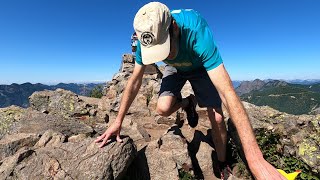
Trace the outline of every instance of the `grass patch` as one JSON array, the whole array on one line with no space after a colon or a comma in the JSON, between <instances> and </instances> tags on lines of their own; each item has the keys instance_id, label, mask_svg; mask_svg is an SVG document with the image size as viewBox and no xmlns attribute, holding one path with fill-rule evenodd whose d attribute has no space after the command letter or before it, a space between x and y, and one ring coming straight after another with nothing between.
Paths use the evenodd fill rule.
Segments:
<instances>
[{"instance_id":1,"label":"grass patch","mask_svg":"<svg viewBox=\"0 0 320 180\"><path fill-rule=\"evenodd\" d=\"M193 175L186 171L182 169L180 169L179 172L179 179L182 180L196 180L196 179Z\"/></svg>"}]
</instances>

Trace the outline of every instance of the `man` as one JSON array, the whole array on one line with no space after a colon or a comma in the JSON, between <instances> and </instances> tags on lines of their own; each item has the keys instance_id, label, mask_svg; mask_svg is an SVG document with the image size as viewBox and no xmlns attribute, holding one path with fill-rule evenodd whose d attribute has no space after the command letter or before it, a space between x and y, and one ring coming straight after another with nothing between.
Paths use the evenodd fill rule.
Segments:
<instances>
[{"instance_id":1,"label":"man","mask_svg":"<svg viewBox=\"0 0 320 180\"><path fill-rule=\"evenodd\" d=\"M238 132L249 167L251 171L256 179L284 179L273 166L268 163L264 158L258 146L247 115L244 108L234 90L229 76L223 64L218 50L213 41L212 33L205 20L195 10L174 10L170 12L167 6L158 2L151 2L142 7L137 13L134 20L134 28L140 42L137 47L136 61L133 73L128 82L123 95L119 112L115 121L106 131L105 133L97 138L95 142L101 142L100 147L104 146L112 135L116 135L117 142L121 142L120 135L121 124L127 111L137 94L142 82L145 65L161 61L167 63L162 81L157 106L157 112L161 115L168 116L180 108L183 108L187 113L188 124L193 127L197 126L198 116L195 110L195 104L197 100L200 107L207 107L208 116L211 122L213 130L213 139L217 152L221 167L224 168L226 156L226 129L221 108L221 101L224 103ZM181 98L180 91L187 79L191 84L196 96L191 95L183 99ZM227 174L222 174L222 178L226 178Z\"/></svg>"}]
</instances>

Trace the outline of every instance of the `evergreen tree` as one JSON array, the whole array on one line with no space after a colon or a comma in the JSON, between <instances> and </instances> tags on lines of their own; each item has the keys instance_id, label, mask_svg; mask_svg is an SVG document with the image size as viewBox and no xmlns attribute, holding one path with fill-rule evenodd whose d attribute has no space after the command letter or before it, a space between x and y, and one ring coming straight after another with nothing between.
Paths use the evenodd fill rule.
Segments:
<instances>
[{"instance_id":1,"label":"evergreen tree","mask_svg":"<svg viewBox=\"0 0 320 180\"><path fill-rule=\"evenodd\" d=\"M103 95L102 90L103 92L103 86L101 85L97 85L99 86L94 87L91 91L89 95L91 97L97 98L101 98Z\"/></svg>"}]
</instances>

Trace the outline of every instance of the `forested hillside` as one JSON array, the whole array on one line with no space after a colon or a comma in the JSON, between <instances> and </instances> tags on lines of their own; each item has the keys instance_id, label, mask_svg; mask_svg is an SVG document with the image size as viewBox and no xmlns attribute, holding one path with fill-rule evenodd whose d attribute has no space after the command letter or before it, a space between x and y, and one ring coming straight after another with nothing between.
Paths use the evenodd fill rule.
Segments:
<instances>
[{"instance_id":1,"label":"forested hillside","mask_svg":"<svg viewBox=\"0 0 320 180\"><path fill-rule=\"evenodd\" d=\"M317 108L319 112L320 96L320 83L312 85L307 85L289 84L282 86L274 86L262 87L261 89L252 91L241 96L241 99L259 106L267 105L280 111L285 112L292 114L304 114L317 113Z\"/></svg>"}]
</instances>

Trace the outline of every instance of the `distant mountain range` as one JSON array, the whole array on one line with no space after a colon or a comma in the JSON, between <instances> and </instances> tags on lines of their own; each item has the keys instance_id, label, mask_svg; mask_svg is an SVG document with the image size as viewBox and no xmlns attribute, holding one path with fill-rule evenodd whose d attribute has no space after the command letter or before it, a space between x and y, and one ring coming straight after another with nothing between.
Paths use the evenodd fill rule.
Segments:
<instances>
[{"instance_id":1,"label":"distant mountain range","mask_svg":"<svg viewBox=\"0 0 320 180\"><path fill-rule=\"evenodd\" d=\"M233 87L236 88L240 85L242 81L232 81Z\"/></svg>"},{"instance_id":2,"label":"distant mountain range","mask_svg":"<svg viewBox=\"0 0 320 180\"><path fill-rule=\"evenodd\" d=\"M236 89L237 93L243 101L246 101L254 104L260 106L266 105L271 107L280 111L298 115L301 114L320 114L320 82L312 81L300 81L299 80L300 84L296 84L290 83L284 81L276 80L270 80L264 81L257 79L253 81L243 81Z\"/></svg>"},{"instance_id":3,"label":"distant mountain range","mask_svg":"<svg viewBox=\"0 0 320 180\"><path fill-rule=\"evenodd\" d=\"M251 81L245 81L241 82L239 86L235 89L238 95L241 96L241 95L249 93L253 91L258 90L264 89L268 87L275 87L284 86L288 85L288 83L284 81L276 80L269 80L265 81L258 79Z\"/></svg>"},{"instance_id":4,"label":"distant mountain range","mask_svg":"<svg viewBox=\"0 0 320 180\"><path fill-rule=\"evenodd\" d=\"M282 81L293 84L297 84L310 85L320 83L320 79L308 79L304 80L300 79L288 80L279 79L278 81ZM235 88L236 88L243 82L253 82L251 81L246 81L234 80L236 81L232 81L232 83L234 87ZM263 80L257 79L255 80L259 80L265 82L276 81L278 80L272 79L267 79Z\"/></svg>"},{"instance_id":5,"label":"distant mountain range","mask_svg":"<svg viewBox=\"0 0 320 180\"><path fill-rule=\"evenodd\" d=\"M6 107L12 105L16 105L22 107L28 107L29 105L28 97L34 92L37 91L50 90L54 90L58 88L60 88L71 91L79 95L88 96L92 89L98 85L102 85L101 84L91 83L87 84L65 83L60 83L56 85L46 85L38 83L36 84L27 83L19 84L14 83L10 85L0 85L0 108L2 107Z\"/></svg>"},{"instance_id":6,"label":"distant mountain range","mask_svg":"<svg viewBox=\"0 0 320 180\"><path fill-rule=\"evenodd\" d=\"M312 79L304 80L297 79L293 80L288 80L286 81L293 84L297 84L310 85L320 83L320 79Z\"/></svg>"},{"instance_id":7,"label":"distant mountain range","mask_svg":"<svg viewBox=\"0 0 320 180\"><path fill-rule=\"evenodd\" d=\"M242 100L261 106L266 105L276 109L280 111L292 114L320 114L320 80L293 80L287 81L267 79L269 80L261 80L257 79L252 81L231 81L237 93ZM62 83L55 85L34 84L28 83L18 84L14 84L8 85L0 85L0 107L6 107L11 105L15 105L23 107L28 107L29 105L28 97L35 91L50 90L54 90L58 88L69 90L79 95L88 96L92 89L98 85L106 85L103 83L92 83L86 84L66 83Z\"/></svg>"}]
</instances>

